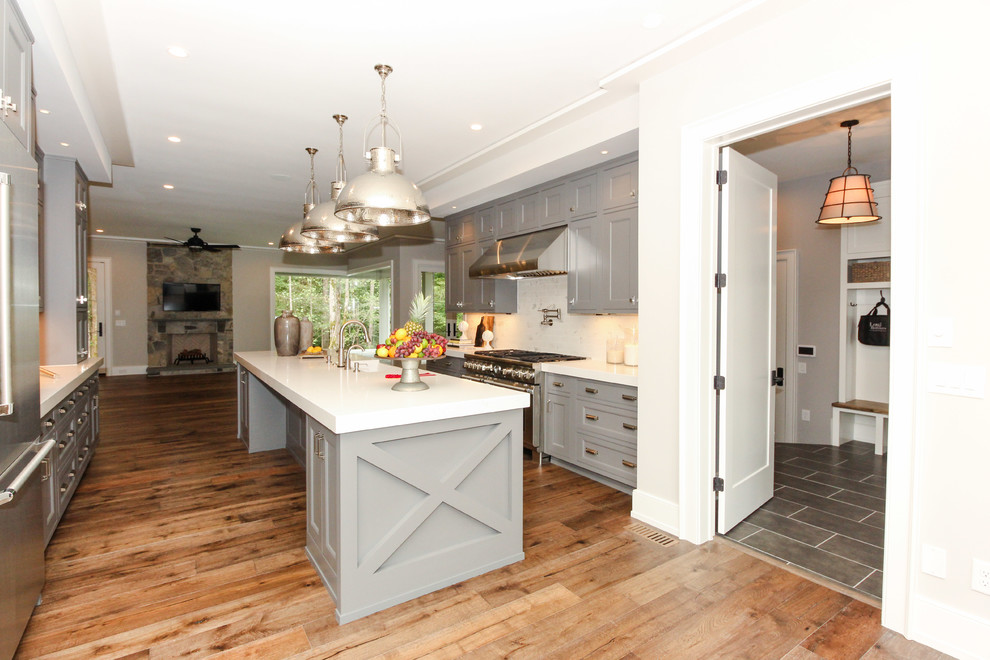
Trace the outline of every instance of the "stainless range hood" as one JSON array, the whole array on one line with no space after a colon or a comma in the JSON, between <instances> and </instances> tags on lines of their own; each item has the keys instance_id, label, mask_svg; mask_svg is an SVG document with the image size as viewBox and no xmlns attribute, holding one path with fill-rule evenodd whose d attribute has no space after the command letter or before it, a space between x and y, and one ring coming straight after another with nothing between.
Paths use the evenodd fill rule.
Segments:
<instances>
[{"instance_id":1,"label":"stainless range hood","mask_svg":"<svg viewBox=\"0 0 990 660\"><path fill-rule=\"evenodd\" d=\"M483 253L481 257L469 267L469 277L474 278L503 279L516 279L562 275L567 274L567 244L566 227L558 227L527 234L508 238L497 241Z\"/></svg>"}]
</instances>

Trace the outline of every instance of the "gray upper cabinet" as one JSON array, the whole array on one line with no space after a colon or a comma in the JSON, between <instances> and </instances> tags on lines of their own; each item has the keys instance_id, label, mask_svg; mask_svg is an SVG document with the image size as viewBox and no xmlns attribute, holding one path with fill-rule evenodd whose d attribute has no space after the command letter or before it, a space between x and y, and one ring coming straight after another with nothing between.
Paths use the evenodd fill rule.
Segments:
<instances>
[{"instance_id":1,"label":"gray upper cabinet","mask_svg":"<svg viewBox=\"0 0 990 660\"><path fill-rule=\"evenodd\" d=\"M34 152L32 130L33 115L31 86L32 76L32 47L33 39L15 3L8 0L3 1L3 55L2 78L0 82L0 117L15 136L33 155Z\"/></svg>"},{"instance_id":2,"label":"gray upper cabinet","mask_svg":"<svg viewBox=\"0 0 990 660\"><path fill-rule=\"evenodd\" d=\"M603 213L601 228L602 286L601 309L610 312L635 312L638 308L638 209L634 207Z\"/></svg>"},{"instance_id":3,"label":"gray upper cabinet","mask_svg":"<svg viewBox=\"0 0 990 660\"><path fill-rule=\"evenodd\" d=\"M495 208L491 206L475 212L475 238L480 241L493 240L495 236L495 230L496 226L495 217Z\"/></svg>"},{"instance_id":4,"label":"gray upper cabinet","mask_svg":"<svg viewBox=\"0 0 990 660\"><path fill-rule=\"evenodd\" d=\"M601 199L601 207L603 211L630 206L638 204L638 160L605 168L600 175Z\"/></svg>"},{"instance_id":5,"label":"gray upper cabinet","mask_svg":"<svg viewBox=\"0 0 990 660\"><path fill-rule=\"evenodd\" d=\"M471 262L465 263L473 252L475 246L456 246L447 248L446 257L446 274L445 285L446 309L453 312L465 311L465 284L468 280L467 270Z\"/></svg>"},{"instance_id":6,"label":"gray upper cabinet","mask_svg":"<svg viewBox=\"0 0 990 660\"><path fill-rule=\"evenodd\" d=\"M566 223L565 206L566 184L560 183L543 189L538 194L537 204L538 222L540 228L547 228Z\"/></svg>"},{"instance_id":7,"label":"gray upper cabinet","mask_svg":"<svg viewBox=\"0 0 990 660\"><path fill-rule=\"evenodd\" d=\"M452 313L463 312L513 313L517 310L516 295L516 282L509 280L471 279L468 273L470 267L493 242L489 241L484 243L473 242L448 248L446 254L446 279L445 283L446 309Z\"/></svg>"},{"instance_id":8,"label":"gray upper cabinet","mask_svg":"<svg viewBox=\"0 0 990 660\"><path fill-rule=\"evenodd\" d=\"M598 210L597 196L598 188L598 176L595 171L569 180L566 185L566 196L565 217L570 220L577 219L594 215Z\"/></svg>"},{"instance_id":9,"label":"gray upper cabinet","mask_svg":"<svg viewBox=\"0 0 990 660\"><path fill-rule=\"evenodd\" d=\"M519 217L520 217L518 200L512 200L495 206L496 227L495 238L502 238L516 234L519 230Z\"/></svg>"},{"instance_id":10,"label":"gray upper cabinet","mask_svg":"<svg viewBox=\"0 0 990 660\"><path fill-rule=\"evenodd\" d=\"M568 232L568 312L589 312L594 313L597 309L598 297L597 293L600 269L599 252L599 224L597 216L569 223Z\"/></svg>"},{"instance_id":11,"label":"gray upper cabinet","mask_svg":"<svg viewBox=\"0 0 990 660\"><path fill-rule=\"evenodd\" d=\"M467 214L458 216L446 218L446 245L457 245L474 241L475 239L475 219L474 214Z\"/></svg>"},{"instance_id":12,"label":"gray upper cabinet","mask_svg":"<svg viewBox=\"0 0 990 660\"><path fill-rule=\"evenodd\" d=\"M517 227L517 233L528 233L536 230L540 228L538 209L539 197L539 193L533 192L519 199L517 205L518 218Z\"/></svg>"}]
</instances>

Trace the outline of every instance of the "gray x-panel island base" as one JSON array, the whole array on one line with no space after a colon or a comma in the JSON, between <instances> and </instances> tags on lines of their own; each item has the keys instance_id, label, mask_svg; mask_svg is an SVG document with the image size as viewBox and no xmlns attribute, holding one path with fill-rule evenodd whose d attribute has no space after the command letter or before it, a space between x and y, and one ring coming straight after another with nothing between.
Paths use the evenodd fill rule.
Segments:
<instances>
[{"instance_id":1,"label":"gray x-panel island base","mask_svg":"<svg viewBox=\"0 0 990 660\"><path fill-rule=\"evenodd\" d=\"M239 435L252 452L292 445L304 424L307 495L307 553L336 603L336 619L342 624L522 559L522 409L528 405L528 394L441 375L429 378L430 389L422 392L394 392L384 373L398 373L399 369L357 373L329 365L324 361L275 356L274 352L235 353L239 374Z\"/></svg>"}]
</instances>

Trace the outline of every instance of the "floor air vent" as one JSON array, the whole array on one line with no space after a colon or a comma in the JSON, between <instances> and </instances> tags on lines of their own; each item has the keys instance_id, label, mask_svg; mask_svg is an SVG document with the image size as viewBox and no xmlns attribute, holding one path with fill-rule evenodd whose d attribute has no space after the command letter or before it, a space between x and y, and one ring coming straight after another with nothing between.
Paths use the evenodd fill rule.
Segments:
<instances>
[{"instance_id":1,"label":"floor air vent","mask_svg":"<svg viewBox=\"0 0 990 660\"><path fill-rule=\"evenodd\" d=\"M628 530L660 545L666 547L673 545L677 543L676 539L645 525L638 523L633 523L627 526Z\"/></svg>"}]
</instances>

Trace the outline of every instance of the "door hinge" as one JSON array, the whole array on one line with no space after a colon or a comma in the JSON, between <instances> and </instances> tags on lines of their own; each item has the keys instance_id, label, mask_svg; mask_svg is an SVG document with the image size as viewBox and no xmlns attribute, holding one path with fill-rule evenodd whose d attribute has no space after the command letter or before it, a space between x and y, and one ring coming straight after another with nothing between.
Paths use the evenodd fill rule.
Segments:
<instances>
[{"instance_id":1,"label":"door hinge","mask_svg":"<svg viewBox=\"0 0 990 660\"><path fill-rule=\"evenodd\" d=\"M724 479L720 477L713 477L713 490L716 492L724 492L725 488L724 487Z\"/></svg>"},{"instance_id":2,"label":"door hinge","mask_svg":"<svg viewBox=\"0 0 990 660\"><path fill-rule=\"evenodd\" d=\"M725 381L725 377L717 374L714 378L714 389L719 390L724 390L726 385Z\"/></svg>"},{"instance_id":3,"label":"door hinge","mask_svg":"<svg viewBox=\"0 0 990 660\"><path fill-rule=\"evenodd\" d=\"M727 275L724 273L715 273L715 288L720 289L726 287L727 283Z\"/></svg>"},{"instance_id":4,"label":"door hinge","mask_svg":"<svg viewBox=\"0 0 990 660\"><path fill-rule=\"evenodd\" d=\"M728 175L727 170L717 170L716 175L716 184L720 186L726 184L728 179Z\"/></svg>"}]
</instances>

